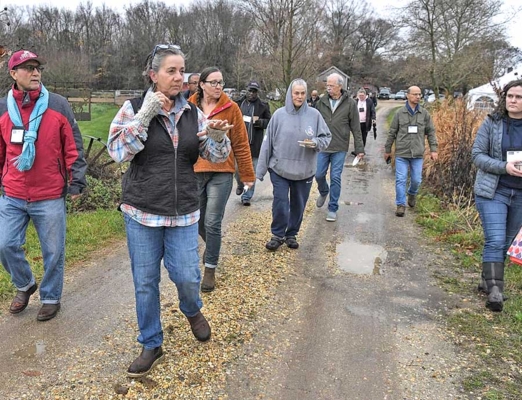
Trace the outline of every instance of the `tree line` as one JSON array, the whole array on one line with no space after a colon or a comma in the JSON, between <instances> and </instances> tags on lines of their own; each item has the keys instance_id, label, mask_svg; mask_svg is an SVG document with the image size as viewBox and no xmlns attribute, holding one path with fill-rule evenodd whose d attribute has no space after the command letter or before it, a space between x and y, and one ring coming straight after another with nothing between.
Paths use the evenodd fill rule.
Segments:
<instances>
[{"instance_id":1,"label":"tree line","mask_svg":"<svg viewBox=\"0 0 522 400\"><path fill-rule=\"evenodd\" d=\"M520 49L512 48L507 41L505 23L494 22L500 14L500 3L492 0L414 0L384 18L376 17L373 8L363 0L199 0L187 7L168 5L161 1L144 0L119 12L106 6L95 7L88 1L80 4L75 11L48 6L7 7L7 21L0 22L0 44L13 51L22 47L32 49L48 59L43 83L86 86L99 90L138 89L143 86L142 70L148 54L156 43L178 43L187 56L186 67L187 72L197 72L208 66L217 66L222 70L227 86L243 88L251 78L260 81L264 89L286 88L293 78L302 77L314 86L317 74L334 64L349 75L354 83L401 88L414 84L435 89L466 90L496 76L504 68L522 59ZM0 83L4 93L10 83L5 74Z\"/></svg>"}]
</instances>

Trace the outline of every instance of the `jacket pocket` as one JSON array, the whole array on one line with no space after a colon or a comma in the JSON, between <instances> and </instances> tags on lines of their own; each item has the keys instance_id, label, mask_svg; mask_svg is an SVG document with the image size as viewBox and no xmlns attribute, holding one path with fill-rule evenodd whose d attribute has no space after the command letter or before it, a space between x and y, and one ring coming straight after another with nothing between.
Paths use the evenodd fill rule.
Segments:
<instances>
[{"instance_id":1,"label":"jacket pocket","mask_svg":"<svg viewBox=\"0 0 522 400\"><path fill-rule=\"evenodd\" d=\"M58 170L60 174L61 175L64 182L67 183L67 179L65 170L63 169L61 164L60 159L57 159Z\"/></svg>"}]
</instances>

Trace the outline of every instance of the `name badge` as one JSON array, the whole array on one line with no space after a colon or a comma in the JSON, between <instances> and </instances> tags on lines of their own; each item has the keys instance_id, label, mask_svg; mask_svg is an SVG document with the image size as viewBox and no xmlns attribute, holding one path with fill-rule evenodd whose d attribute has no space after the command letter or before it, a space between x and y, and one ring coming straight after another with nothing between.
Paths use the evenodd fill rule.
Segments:
<instances>
[{"instance_id":1,"label":"name badge","mask_svg":"<svg viewBox=\"0 0 522 400\"><path fill-rule=\"evenodd\" d=\"M359 112L364 112L365 110L365 108L364 107L360 107L359 110Z\"/></svg>"},{"instance_id":2,"label":"name badge","mask_svg":"<svg viewBox=\"0 0 522 400\"><path fill-rule=\"evenodd\" d=\"M418 128L415 124L414 126L408 126L408 133L411 134L417 134L418 132Z\"/></svg>"},{"instance_id":3,"label":"name badge","mask_svg":"<svg viewBox=\"0 0 522 400\"><path fill-rule=\"evenodd\" d=\"M11 143L16 144L23 144L24 140L24 133L25 131L23 127L18 127L14 126L12 129L11 134Z\"/></svg>"},{"instance_id":4,"label":"name badge","mask_svg":"<svg viewBox=\"0 0 522 400\"><path fill-rule=\"evenodd\" d=\"M250 116L245 116L247 115L243 116L243 118L244 122L249 123L253 122L252 121L252 117Z\"/></svg>"}]
</instances>

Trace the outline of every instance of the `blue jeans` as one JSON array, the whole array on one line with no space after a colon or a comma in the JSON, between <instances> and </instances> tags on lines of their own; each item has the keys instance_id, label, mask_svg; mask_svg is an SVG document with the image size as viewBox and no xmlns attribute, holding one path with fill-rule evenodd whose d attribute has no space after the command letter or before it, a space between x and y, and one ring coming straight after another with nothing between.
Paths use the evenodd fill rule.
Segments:
<instances>
[{"instance_id":1,"label":"blue jeans","mask_svg":"<svg viewBox=\"0 0 522 400\"><path fill-rule=\"evenodd\" d=\"M313 180L313 176L308 179L295 181L286 179L269 169L270 177L273 187L272 221L271 228L272 235L280 238L293 236L297 236L302 222L304 210L309 196Z\"/></svg>"},{"instance_id":2,"label":"blue jeans","mask_svg":"<svg viewBox=\"0 0 522 400\"><path fill-rule=\"evenodd\" d=\"M227 202L231 192L233 184L233 173L204 172L196 174L200 191L200 205L201 217L199 221L199 234L206 243L204 264L207 268L216 268L218 263L220 253L222 236L222 222Z\"/></svg>"},{"instance_id":3,"label":"blue jeans","mask_svg":"<svg viewBox=\"0 0 522 400\"><path fill-rule=\"evenodd\" d=\"M396 173L396 205L406 206L406 188L408 175L408 170L410 170L410 183L407 194L412 195L417 195L422 179L423 158L408 158L396 157L395 163Z\"/></svg>"},{"instance_id":4,"label":"blue jeans","mask_svg":"<svg viewBox=\"0 0 522 400\"><path fill-rule=\"evenodd\" d=\"M60 302L63 287L64 273L66 219L66 207L64 198L31 202L2 195L0 199L0 261L11 277L12 282L18 290L26 291L35 284L35 279L22 247L25 243L28 224L31 219L35 228L41 245L44 273L40 286L40 298L42 303L55 304Z\"/></svg>"},{"instance_id":5,"label":"blue jeans","mask_svg":"<svg viewBox=\"0 0 522 400\"><path fill-rule=\"evenodd\" d=\"M255 183L254 181L254 185L251 186L247 192L241 195L241 200L251 200L254 194L255 190ZM240 178L237 165L236 163L236 168L235 177L238 187L242 188L243 187L243 183L240 179ZM256 170L258 162L258 158L257 157L253 157L252 159L253 163L253 167L254 171Z\"/></svg>"},{"instance_id":6,"label":"blue jeans","mask_svg":"<svg viewBox=\"0 0 522 400\"><path fill-rule=\"evenodd\" d=\"M328 206L328 211L337 212L341 189L341 177L347 152L339 152L331 153L319 152L317 159L317 168L315 177L318 185L318 189L321 196L326 196L329 192L330 194ZM328 168L331 163L330 176L330 188L328 185L326 178Z\"/></svg>"},{"instance_id":7,"label":"blue jeans","mask_svg":"<svg viewBox=\"0 0 522 400\"><path fill-rule=\"evenodd\" d=\"M507 251L522 225L522 190L512 189L499 185L492 200L479 196L475 196L476 207L480 216L483 228L485 240L482 257L482 262L504 262Z\"/></svg>"},{"instance_id":8,"label":"blue jeans","mask_svg":"<svg viewBox=\"0 0 522 400\"><path fill-rule=\"evenodd\" d=\"M124 214L129 251L135 291L136 308L139 330L138 342L148 349L159 347L163 341L163 334L160 316L160 296L159 285L161 278L160 262L162 258L170 279L175 283L178 292L179 306L182 313L188 317L196 316L202 306L202 301L199 294L201 275L199 265L197 224L180 227L148 227L140 224L128 216Z\"/></svg>"}]
</instances>

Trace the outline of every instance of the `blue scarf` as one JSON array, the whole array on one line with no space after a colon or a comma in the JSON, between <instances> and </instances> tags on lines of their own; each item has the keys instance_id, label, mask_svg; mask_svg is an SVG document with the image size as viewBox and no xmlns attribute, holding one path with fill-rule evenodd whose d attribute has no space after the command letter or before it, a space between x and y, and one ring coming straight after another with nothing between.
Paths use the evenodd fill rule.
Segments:
<instances>
[{"instance_id":1,"label":"blue scarf","mask_svg":"<svg viewBox=\"0 0 522 400\"><path fill-rule=\"evenodd\" d=\"M419 104L416 105L415 109L412 109L407 100L406 103L406 107L409 113L409 114L413 116L419 109Z\"/></svg>"},{"instance_id":2,"label":"blue scarf","mask_svg":"<svg viewBox=\"0 0 522 400\"><path fill-rule=\"evenodd\" d=\"M34 143L37 137L38 129L44 113L48 109L49 95L47 90L42 83L41 88L40 98L37 100L33 110L30 115L28 129L24 131L24 140L22 152L20 155L14 158L14 166L20 171L28 171L33 165L35 157L35 148ZM9 116L14 126L20 127L24 126L19 108L14 98L12 89L8 92L7 101L7 105Z\"/></svg>"}]
</instances>

